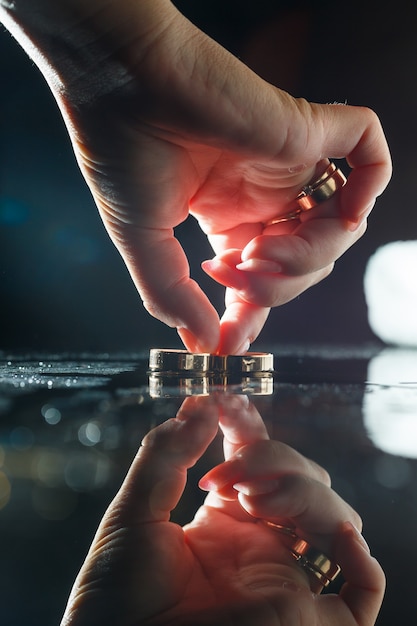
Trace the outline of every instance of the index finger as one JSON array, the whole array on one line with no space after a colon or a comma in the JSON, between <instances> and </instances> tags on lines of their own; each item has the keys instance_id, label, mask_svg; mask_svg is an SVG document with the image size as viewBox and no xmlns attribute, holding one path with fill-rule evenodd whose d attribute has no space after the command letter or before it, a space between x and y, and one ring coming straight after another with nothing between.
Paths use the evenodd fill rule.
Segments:
<instances>
[{"instance_id":1,"label":"index finger","mask_svg":"<svg viewBox=\"0 0 417 626\"><path fill-rule=\"evenodd\" d=\"M170 419L150 431L143 440L137 455L115 500L121 505L117 507L120 518L125 517L127 523L146 523L170 520L170 513L177 505L185 487L187 476L187 470L197 462L218 432L218 407L211 397L208 397L188 397L181 406L175 418Z\"/></svg>"},{"instance_id":2,"label":"index finger","mask_svg":"<svg viewBox=\"0 0 417 626\"><path fill-rule=\"evenodd\" d=\"M199 286L191 277L187 258L172 229L162 229L135 227L130 225L123 233L121 238L124 243L118 245L135 285L141 296L145 308L151 315L170 326L176 328L188 350L195 352L205 352L214 353L218 345L220 332L218 315L215 309Z\"/></svg>"}]
</instances>

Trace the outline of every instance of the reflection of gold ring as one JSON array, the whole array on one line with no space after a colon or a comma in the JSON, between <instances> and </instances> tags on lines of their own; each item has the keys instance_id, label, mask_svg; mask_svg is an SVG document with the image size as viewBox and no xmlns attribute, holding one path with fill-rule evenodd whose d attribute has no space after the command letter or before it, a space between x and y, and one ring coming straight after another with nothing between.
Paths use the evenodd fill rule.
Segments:
<instances>
[{"instance_id":1,"label":"reflection of gold ring","mask_svg":"<svg viewBox=\"0 0 417 626\"><path fill-rule=\"evenodd\" d=\"M335 194L337 190L341 188L346 184L347 180L343 172L331 161L324 173L317 179L302 188L301 192L297 196L295 200L298 206L296 209L285 214L271 219L264 223L264 227L293 220L299 218L300 214L309 210L321 203L329 199Z\"/></svg>"},{"instance_id":2,"label":"reflection of gold ring","mask_svg":"<svg viewBox=\"0 0 417 626\"><path fill-rule=\"evenodd\" d=\"M207 396L213 393L224 393L229 395L245 394L249 396L259 396L272 395L274 387L274 379L271 371L258 374L239 374L231 375L219 373L215 374L199 372L164 373L166 372L150 372L149 379L149 393L152 398L161 398L191 396Z\"/></svg>"},{"instance_id":3,"label":"reflection of gold ring","mask_svg":"<svg viewBox=\"0 0 417 626\"><path fill-rule=\"evenodd\" d=\"M337 577L341 571L339 566L331 561L328 556L314 548L303 539L298 538L292 546L291 549L292 554L300 565L310 571L320 582L323 587L325 587Z\"/></svg>"},{"instance_id":4,"label":"reflection of gold ring","mask_svg":"<svg viewBox=\"0 0 417 626\"><path fill-rule=\"evenodd\" d=\"M299 537L295 532L295 528L289 525L276 523L263 519L263 523L268 527L292 539L292 541L289 546L291 553L299 565L305 569L317 579L322 587L327 587L339 574L341 570L337 564L332 562L328 556L313 547L307 542Z\"/></svg>"}]
</instances>

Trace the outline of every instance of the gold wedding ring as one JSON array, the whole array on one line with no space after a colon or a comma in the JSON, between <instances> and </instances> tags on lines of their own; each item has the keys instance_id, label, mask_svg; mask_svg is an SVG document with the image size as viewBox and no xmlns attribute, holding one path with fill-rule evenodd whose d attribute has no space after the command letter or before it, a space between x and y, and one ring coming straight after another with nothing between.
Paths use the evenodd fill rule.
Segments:
<instances>
[{"instance_id":1,"label":"gold wedding ring","mask_svg":"<svg viewBox=\"0 0 417 626\"><path fill-rule=\"evenodd\" d=\"M334 195L335 192L346 184L347 180L343 173L338 169L334 163L330 162L324 173L315 181L303 187L301 191L297 196L296 201L302 211L306 211L327 200Z\"/></svg>"},{"instance_id":2,"label":"gold wedding ring","mask_svg":"<svg viewBox=\"0 0 417 626\"><path fill-rule=\"evenodd\" d=\"M153 373L184 375L184 373L193 374L197 373L207 375L213 374L214 375L260 375L273 372L274 364L273 354L261 352L249 352L243 355L215 355L207 353L192 353L185 350L171 350L154 348L150 350L149 363L149 370Z\"/></svg>"},{"instance_id":3,"label":"gold wedding ring","mask_svg":"<svg viewBox=\"0 0 417 626\"><path fill-rule=\"evenodd\" d=\"M297 208L287 213L271 219L264 223L264 227L298 219L301 213L308 211L319 204L324 202L331 198L336 192L346 184L347 179L343 173L334 163L330 162L323 174L317 179L304 186L297 196L295 200Z\"/></svg>"},{"instance_id":4,"label":"gold wedding ring","mask_svg":"<svg viewBox=\"0 0 417 626\"><path fill-rule=\"evenodd\" d=\"M317 579L323 588L327 587L330 583L334 581L341 571L340 567L335 563L325 554L314 548L306 541L300 538L296 533L294 527L288 525L276 523L263 518L263 523L268 527L290 538L292 541L289 545L289 550L299 565L305 569Z\"/></svg>"},{"instance_id":5,"label":"gold wedding ring","mask_svg":"<svg viewBox=\"0 0 417 626\"><path fill-rule=\"evenodd\" d=\"M294 527L285 525L277 523L264 519L261 521L268 527L274 530L275 531L298 540L298 536L296 535Z\"/></svg>"},{"instance_id":6,"label":"gold wedding ring","mask_svg":"<svg viewBox=\"0 0 417 626\"><path fill-rule=\"evenodd\" d=\"M291 547L291 552L298 563L300 565L312 573L319 581L322 586L326 587L333 581L334 581L341 571L340 567L336 563L332 562L328 556L312 547L309 543L304 540L299 538Z\"/></svg>"}]
</instances>

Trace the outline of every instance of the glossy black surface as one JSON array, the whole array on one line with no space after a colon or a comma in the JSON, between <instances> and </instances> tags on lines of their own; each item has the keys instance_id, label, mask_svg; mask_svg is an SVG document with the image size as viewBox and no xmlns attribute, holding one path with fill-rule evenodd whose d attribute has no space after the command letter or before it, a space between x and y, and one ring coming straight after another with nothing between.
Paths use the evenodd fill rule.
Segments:
<instances>
[{"instance_id":1,"label":"glossy black surface","mask_svg":"<svg viewBox=\"0 0 417 626\"><path fill-rule=\"evenodd\" d=\"M17 356L3 354L0 364L0 591L0 621L3 626L46 626L59 623L67 596L102 514L118 488L144 434L154 425L175 415L185 396L194 393L247 393L266 423L272 437L288 443L329 470L335 490L358 510L364 521L364 534L387 574L388 588L378 625L414 624L417 606L415 590L417 583L415 530L417 523L417 355L415 351L368 348L293 349L276 347L274 378L236 381L213 381L168 379L150 380L147 371L147 355L67 355ZM187 521L204 496L195 484L202 473L221 460L220 441L215 441L198 465L190 471L190 480L183 501L173 516L179 522Z\"/></svg>"}]
</instances>

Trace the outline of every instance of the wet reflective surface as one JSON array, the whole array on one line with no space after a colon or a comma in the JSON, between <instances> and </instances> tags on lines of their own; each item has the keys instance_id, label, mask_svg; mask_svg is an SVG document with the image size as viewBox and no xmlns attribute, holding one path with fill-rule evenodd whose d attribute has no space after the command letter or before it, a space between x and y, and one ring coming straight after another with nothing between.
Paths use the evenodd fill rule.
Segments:
<instances>
[{"instance_id":1,"label":"wet reflective surface","mask_svg":"<svg viewBox=\"0 0 417 626\"><path fill-rule=\"evenodd\" d=\"M334 489L360 513L364 521L364 534L387 575L388 589L378 625L414 624L417 607L415 562L417 558L415 531L417 524L417 352L410 350L370 348L274 348L275 374L263 377L234 379L192 377L184 378L148 375L148 353L132 355L0 355L0 591L0 623L5 626L58 624L69 592L102 515L117 490L145 433L154 426L175 415L185 397L194 394L246 394L259 411L272 438L285 442L326 468L332 478ZM181 523L188 521L205 495L197 488L197 478L221 460L221 441L216 439L191 473L185 496L172 518Z\"/></svg>"}]
</instances>

